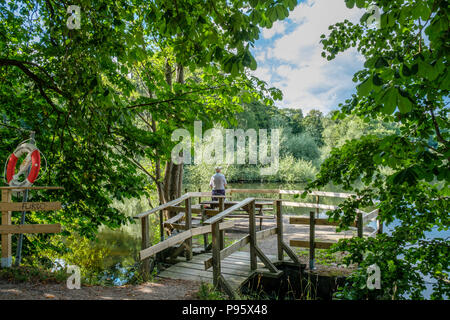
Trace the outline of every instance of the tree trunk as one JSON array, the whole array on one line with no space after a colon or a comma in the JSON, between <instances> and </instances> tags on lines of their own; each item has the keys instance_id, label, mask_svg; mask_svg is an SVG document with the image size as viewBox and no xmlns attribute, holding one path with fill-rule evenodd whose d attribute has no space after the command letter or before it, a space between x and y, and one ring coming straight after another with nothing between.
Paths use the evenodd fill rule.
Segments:
<instances>
[{"instance_id":1,"label":"tree trunk","mask_svg":"<svg viewBox=\"0 0 450 320\"><path fill-rule=\"evenodd\" d=\"M163 195L163 199L160 199L162 203L170 201L180 197L181 196L183 173L183 164L174 164L172 160L166 162L165 169L164 179L162 191ZM184 83L184 70L183 66L178 64L176 67L176 83ZM166 61L166 80L169 85L173 84L172 83L172 69L169 63ZM169 219L177 213L175 212L168 212Z\"/></svg>"}]
</instances>

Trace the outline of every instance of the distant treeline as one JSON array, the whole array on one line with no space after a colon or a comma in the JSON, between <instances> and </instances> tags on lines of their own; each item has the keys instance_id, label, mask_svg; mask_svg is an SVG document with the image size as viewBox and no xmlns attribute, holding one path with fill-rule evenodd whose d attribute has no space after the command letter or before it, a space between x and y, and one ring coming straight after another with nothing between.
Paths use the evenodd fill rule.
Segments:
<instances>
[{"instance_id":1,"label":"distant treeline","mask_svg":"<svg viewBox=\"0 0 450 320\"><path fill-rule=\"evenodd\" d=\"M343 120L334 120L331 112L325 115L317 109L310 110L305 116L301 108L279 108L275 106L267 106L259 102L254 102L243 105L244 111L236 115L237 124L233 128L246 129L280 129L280 160L279 169L275 175L261 176L260 171L261 165L246 164L242 165L223 165L225 173L229 182L281 182L285 183L304 182L314 179L320 165L333 148L342 146L346 140L357 139L363 135L372 134L379 136L385 135L396 130L392 124L387 124L380 119L376 121L372 120L367 122L357 117L348 117ZM197 165L185 165L184 183L196 183L208 180L214 170L215 164L203 164Z\"/></svg>"}]
</instances>

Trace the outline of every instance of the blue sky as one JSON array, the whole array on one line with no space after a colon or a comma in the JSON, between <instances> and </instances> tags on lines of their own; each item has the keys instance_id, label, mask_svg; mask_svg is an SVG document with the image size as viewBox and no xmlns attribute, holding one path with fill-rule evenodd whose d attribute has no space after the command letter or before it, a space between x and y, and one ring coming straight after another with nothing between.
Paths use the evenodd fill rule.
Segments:
<instances>
[{"instance_id":1,"label":"blue sky","mask_svg":"<svg viewBox=\"0 0 450 320\"><path fill-rule=\"evenodd\" d=\"M320 40L320 35L329 33L328 26L346 19L356 23L364 13L362 9L347 9L344 0L302 0L285 20L276 22L271 29L262 29L261 37L256 43L252 51L258 63L258 68L253 74L282 91L284 98L276 104L280 107L301 108L305 114L312 109L317 109L325 113L337 108L338 104L344 102L355 90L355 85L352 81L354 73L362 68L364 61L355 49L350 49L339 55L335 60L329 61L321 57L322 47Z\"/></svg>"}]
</instances>

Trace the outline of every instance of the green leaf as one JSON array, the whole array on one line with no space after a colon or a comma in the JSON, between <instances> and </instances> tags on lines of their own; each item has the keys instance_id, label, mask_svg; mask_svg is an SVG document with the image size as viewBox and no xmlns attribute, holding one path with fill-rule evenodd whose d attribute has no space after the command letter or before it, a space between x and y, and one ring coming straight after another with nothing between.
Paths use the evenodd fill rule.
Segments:
<instances>
[{"instance_id":1,"label":"green leaf","mask_svg":"<svg viewBox=\"0 0 450 320\"><path fill-rule=\"evenodd\" d=\"M411 69L411 73L412 75L416 75L418 73L419 67L418 63L414 63L416 64L412 65Z\"/></svg>"},{"instance_id":2,"label":"green leaf","mask_svg":"<svg viewBox=\"0 0 450 320\"><path fill-rule=\"evenodd\" d=\"M417 14L421 17L423 21L425 21L429 18L431 13L431 9L428 6L427 2L425 1L418 1L415 10Z\"/></svg>"},{"instance_id":3,"label":"green leaf","mask_svg":"<svg viewBox=\"0 0 450 320\"><path fill-rule=\"evenodd\" d=\"M371 91L373 87L373 82L372 77L370 77L363 82L357 87L358 94L361 96L368 96Z\"/></svg>"},{"instance_id":4,"label":"green leaf","mask_svg":"<svg viewBox=\"0 0 450 320\"><path fill-rule=\"evenodd\" d=\"M402 94L398 94L398 106L401 113L407 113L411 111L412 109L412 102L408 99L410 98L404 97Z\"/></svg>"},{"instance_id":5,"label":"green leaf","mask_svg":"<svg viewBox=\"0 0 450 320\"><path fill-rule=\"evenodd\" d=\"M381 57L377 58L377 59L375 63L375 68L380 69L378 68L388 67L389 65L389 64L386 60L385 58Z\"/></svg>"},{"instance_id":6,"label":"green leaf","mask_svg":"<svg viewBox=\"0 0 450 320\"><path fill-rule=\"evenodd\" d=\"M356 0L356 4L357 8L364 8L365 6L365 2L367 1L363 0Z\"/></svg>"},{"instance_id":7,"label":"green leaf","mask_svg":"<svg viewBox=\"0 0 450 320\"><path fill-rule=\"evenodd\" d=\"M346 6L351 9L353 8L355 4L355 0L345 0Z\"/></svg>"},{"instance_id":8,"label":"green leaf","mask_svg":"<svg viewBox=\"0 0 450 320\"><path fill-rule=\"evenodd\" d=\"M418 73L418 75L431 81L434 81L438 76L439 75L436 71L434 67L428 63L424 61L419 60Z\"/></svg>"},{"instance_id":9,"label":"green leaf","mask_svg":"<svg viewBox=\"0 0 450 320\"><path fill-rule=\"evenodd\" d=\"M448 72L448 69L445 76L443 79L440 87L444 90L450 90L450 72Z\"/></svg>"},{"instance_id":10,"label":"green leaf","mask_svg":"<svg viewBox=\"0 0 450 320\"><path fill-rule=\"evenodd\" d=\"M251 56L251 61L250 66L249 66L251 70L256 70L257 68L257 63L253 56Z\"/></svg>"},{"instance_id":11,"label":"green leaf","mask_svg":"<svg viewBox=\"0 0 450 320\"><path fill-rule=\"evenodd\" d=\"M402 74L404 77L408 77L411 76L412 73L409 67L405 64L403 64L402 67Z\"/></svg>"},{"instance_id":12,"label":"green leaf","mask_svg":"<svg viewBox=\"0 0 450 320\"><path fill-rule=\"evenodd\" d=\"M382 86L383 84L383 80L378 76L380 75L376 74L373 77L373 84L376 86Z\"/></svg>"},{"instance_id":13,"label":"green leaf","mask_svg":"<svg viewBox=\"0 0 450 320\"><path fill-rule=\"evenodd\" d=\"M397 88L393 87L392 87L385 91L385 92L381 100L383 104L382 112L389 115L393 113L395 110L397 106L397 100L398 92Z\"/></svg>"},{"instance_id":14,"label":"green leaf","mask_svg":"<svg viewBox=\"0 0 450 320\"><path fill-rule=\"evenodd\" d=\"M297 0L290 0L288 6L291 11L294 10L297 5Z\"/></svg>"}]
</instances>

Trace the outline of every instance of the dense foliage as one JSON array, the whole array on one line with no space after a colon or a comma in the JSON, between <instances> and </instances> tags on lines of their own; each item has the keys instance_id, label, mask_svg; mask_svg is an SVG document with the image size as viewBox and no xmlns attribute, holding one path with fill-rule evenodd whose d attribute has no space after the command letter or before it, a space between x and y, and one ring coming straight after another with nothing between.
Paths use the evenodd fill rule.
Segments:
<instances>
[{"instance_id":1,"label":"dense foliage","mask_svg":"<svg viewBox=\"0 0 450 320\"><path fill-rule=\"evenodd\" d=\"M5 160L19 142L28 137L28 132L12 129L35 130L37 145L48 159L49 169L39 182L42 185L57 185L65 187L64 191L53 195L45 194L46 199L60 199L64 204L64 210L53 214L34 213L26 217L30 221L58 222L85 235L93 235L101 224L114 228L129 221L125 215L111 206L112 200L142 196L148 187L155 188L145 173L152 173L140 163L143 158L152 165L156 161L167 161L173 144L169 135L176 128L192 125L195 118L211 124L214 119L226 119L240 109L240 102L257 99L269 104L281 97L281 92L246 74L247 70L257 67L248 47L259 37L259 26L270 26L276 20L285 19L297 1L177 1L65 1L19 1L1 1L0 6L0 121L8 126L0 126L0 158ZM79 5L81 14L79 29L68 28L67 23L70 16L67 12L68 5ZM158 130L149 130L153 125Z\"/></svg>"},{"instance_id":2,"label":"dense foliage","mask_svg":"<svg viewBox=\"0 0 450 320\"><path fill-rule=\"evenodd\" d=\"M422 298L426 280L431 283L432 290L431 298L449 297L449 239L431 234L449 229L449 174L450 140L448 99L450 80L448 65L449 13L448 2L439 0L404 0L388 1L346 0L347 6L363 8L375 3L382 11L380 28L367 25L370 14L365 14L358 25L347 21L333 25L329 37L323 36L324 56L330 59L353 46L366 58L365 68L355 74L354 81L359 83L356 94L341 106L336 118L345 120L352 116L370 122L381 117L385 122L395 124L397 129L386 135L363 134L358 140L350 140L332 150L329 158L324 162L316 179L308 188L317 188L332 182L357 193L358 197L350 199L343 205L343 217L339 211L329 212L332 217L341 221L341 227L346 228L355 217L355 207L375 206L380 209L379 219L388 226L389 232L370 239L350 239L341 241L337 249L350 252L347 263L358 263L360 267L346 287L339 293L341 298L359 299L368 297L382 299ZM370 290L366 284L368 267L376 263L381 270L381 290ZM353 183L360 178L364 184L362 188L355 188ZM388 172L386 178L381 172Z\"/></svg>"}]
</instances>

